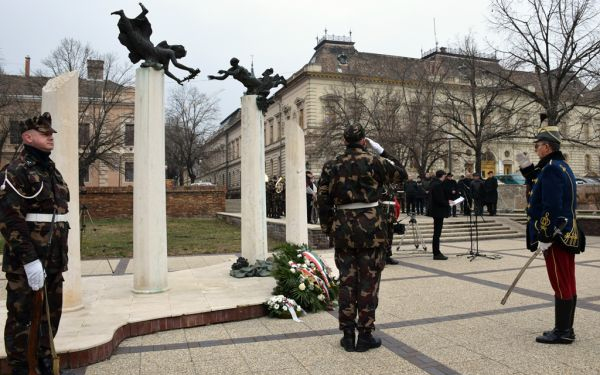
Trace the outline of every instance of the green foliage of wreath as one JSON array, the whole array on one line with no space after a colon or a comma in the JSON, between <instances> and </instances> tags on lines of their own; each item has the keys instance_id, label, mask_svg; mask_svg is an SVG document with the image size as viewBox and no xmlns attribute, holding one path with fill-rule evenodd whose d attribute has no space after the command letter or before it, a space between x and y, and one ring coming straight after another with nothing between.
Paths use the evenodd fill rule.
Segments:
<instances>
[{"instance_id":1,"label":"green foliage of wreath","mask_svg":"<svg viewBox=\"0 0 600 375\"><path fill-rule=\"evenodd\" d=\"M283 295L296 301L296 303L308 312L316 312L326 310L331 310L337 302L339 290L339 282L337 278L331 276L330 271L327 266L324 267L326 276L319 272L316 266L301 254L309 250L324 266L324 263L312 250L305 245L300 246L294 244L286 243L275 249L273 260L272 274L276 281L276 286L273 291L273 295ZM325 278L329 286L325 286ZM318 282L319 278L324 282ZM304 268L304 272L300 271Z\"/></svg>"}]
</instances>

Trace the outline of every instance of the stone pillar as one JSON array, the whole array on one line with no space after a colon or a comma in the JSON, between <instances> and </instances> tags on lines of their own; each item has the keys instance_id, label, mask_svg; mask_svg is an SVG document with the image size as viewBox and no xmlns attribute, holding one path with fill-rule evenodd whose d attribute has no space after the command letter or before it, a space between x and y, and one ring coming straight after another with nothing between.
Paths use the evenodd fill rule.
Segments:
<instances>
[{"instance_id":1,"label":"stone pillar","mask_svg":"<svg viewBox=\"0 0 600 375\"><path fill-rule=\"evenodd\" d=\"M133 292L138 293L158 293L168 289L166 213L165 164L164 94L164 72L149 68L138 68L136 72L134 150L133 232L134 274Z\"/></svg>"},{"instance_id":2,"label":"stone pillar","mask_svg":"<svg viewBox=\"0 0 600 375\"><path fill-rule=\"evenodd\" d=\"M78 105L79 101L78 86L78 71L73 71L59 76L48 81L42 90L42 112L49 112L52 117L52 126L58 132L54 137L55 146L52 157L70 190L70 197L68 217L70 228L68 239L69 254L68 271L64 273L63 306L63 311L71 311L83 308L82 297L81 274L79 202L78 153L79 149L78 134Z\"/></svg>"},{"instance_id":3,"label":"stone pillar","mask_svg":"<svg viewBox=\"0 0 600 375\"><path fill-rule=\"evenodd\" d=\"M241 229L242 233L241 238L242 256L248 259L249 263L253 265L256 260L265 260L267 256L266 198L265 183L265 167L264 124L263 114L256 105L256 95L244 95L241 100L242 104L241 133L241 213Z\"/></svg>"},{"instance_id":4,"label":"stone pillar","mask_svg":"<svg viewBox=\"0 0 600 375\"><path fill-rule=\"evenodd\" d=\"M285 164L286 178L286 241L300 245L303 244L308 244L308 235L307 212L305 169L305 143L303 129L295 123L285 125L285 144L286 160Z\"/></svg>"}]
</instances>

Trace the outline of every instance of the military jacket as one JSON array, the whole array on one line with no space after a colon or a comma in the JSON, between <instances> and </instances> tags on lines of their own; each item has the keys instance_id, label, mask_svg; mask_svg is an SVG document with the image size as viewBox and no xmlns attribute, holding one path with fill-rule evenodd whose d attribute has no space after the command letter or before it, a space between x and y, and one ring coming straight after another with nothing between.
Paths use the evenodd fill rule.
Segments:
<instances>
[{"instance_id":1,"label":"military jacket","mask_svg":"<svg viewBox=\"0 0 600 375\"><path fill-rule=\"evenodd\" d=\"M385 158L371 154L360 145L352 144L347 147L344 153L325 163L323 167L318 185L317 195L320 223L323 232L333 237L335 248L376 248L386 246L389 240L387 234L387 223L384 217L385 208L380 204L374 207L351 209L340 209L339 206L354 203L377 203L384 191L384 186L393 183L400 183L408 176L402 166Z\"/></svg>"},{"instance_id":2,"label":"military jacket","mask_svg":"<svg viewBox=\"0 0 600 375\"><path fill-rule=\"evenodd\" d=\"M41 260L46 272L51 273L66 271L68 262L67 253L67 239L69 227L68 222L54 222L51 246L48 247L52 222L33 222L25 220L27 213L44 214L64 214L68 213L69 191L67 185L52 161L41 151L25 146L24 150L0 172L0 182L4 181L0 193L0 230L5 240L2 270L6 272L24 273L23 265L37 259Z\"/></svg>"},{"instance_id":3,"label":"military jacket","mask_svg":"<svg viewBox=\"0 0 600 375\"><path fill-rule=\"evenodd\" d=\"M537 249L538 241L545 242L559 241L567 249L573 252L578 252L581 234L578 229L575 215L577 206L576 181L572 171L561 152L557 151L543 158L536 166L532 165L520 170L527 181L529 193L527 211L528 218L527 239L527 245L530 250ZM562 218L567 218L567 223L563 230L561 235L555 237L555 231Z\"/></svg>"}]
</instances>

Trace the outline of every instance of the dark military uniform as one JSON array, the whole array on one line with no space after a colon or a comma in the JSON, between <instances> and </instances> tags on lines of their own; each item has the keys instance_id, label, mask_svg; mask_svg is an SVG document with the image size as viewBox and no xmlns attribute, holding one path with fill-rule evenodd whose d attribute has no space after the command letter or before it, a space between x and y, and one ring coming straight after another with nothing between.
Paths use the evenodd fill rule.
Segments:
<instances>
[{"instance_id":1,"label":"dark military uniform","mask_svg":"<svg viewBox=\"0 0 600 375\"><path fill-rule=\"evenodd\" d=\"M585 238L576 221L577 198L575 178L561 151L551 151L542 158L536 166L530 165L521 169L530 189L527 210L528 219L527 230L527 248L534 252L538 247L550 246L543 251L550 283L555 293L555 328L536 338L537 342L555 344L570 344L575 338L573 323L577 298L574 255L584 250ZM560 145L560 136L556 126L542 128L535 142L552 142Z\"/></svg>"},{"instance_id":2,"label":"dark military uniform","mask_svg":"<svg viewBox=\"0 0 600 375\"><path fill-rule=\"evenodd\" d=\"M335 261L340 273L339 312L339 327L345 334L349 330L353 333L357 327L360 334L369 333L374 329L375 313L378 303L378 292L381 273L385 264L385 250L390 240L387 230L388 226L384 216L385 207L378 203L385 185L392 182L401 183L406 176L404 169L386 159L369 153L358 142L361 138L356 139L354 144L345 134L348 145L344 153L324 165L318 185L317 197L321 227L324 233L333 238L335 250Z\"/></svg>"},{"instance_id":3,"label":"dark military uniform","mask_svg":"<svg viewBox=\"0 0 600 375\"><path fill-rule=\"evenodd\" d=\"M52 335L56 335L60 320L62 308L62 296L63 272L67 270L67 239L69 227L65 215L68 211L69 191L64 180L47 153L25 145L23 151L9 164L4 168L0 177L3 182L0 194L0 229L6 241L4 249L2 270L6 272L7 284L7 315L4 338L8 361L15 374L27 373L27 360L26 356L30 322L32 318L32 292L23 265L39 259L47 275L45 280L51 317ZM51 357L46 314L43 309L38 354L41 374L50 374ZM52 235L52 242L48 248L48 242Z\"/></svg>"}]
</instances>

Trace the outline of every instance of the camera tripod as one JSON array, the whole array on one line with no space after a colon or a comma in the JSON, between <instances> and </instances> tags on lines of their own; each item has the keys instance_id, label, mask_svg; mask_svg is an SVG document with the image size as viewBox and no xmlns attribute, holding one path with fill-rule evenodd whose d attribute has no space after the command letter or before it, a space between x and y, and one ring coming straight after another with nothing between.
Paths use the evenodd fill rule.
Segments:
<instances>
[{"instance_id":1,"label":"camera tripod","mask_svg":"<svg viewBox=\"0 0 600 375\"><path fill-rule=\"evenodd\" d=\"M96 231L96 227L93 220L89 210L87 206L84 204L80 206L79 214L80 222L80 248L82 247L83 235L85 232L87 226L87 222L91 223L92 227L92 231L94 232ZM109 260L105 255L105 258L110 268L112 275L115 272ZM105 254L105 249L101 251Z\"/></svg>"},{"instance_id":2,"label":"camera tripod","mask_svg":"<svg viewBox=\"0 0 600 375\"><path fill-rule=\"evenodd\" d=\"M411 213L406 217L398 222L400 222L406 218L410 218L408 223L408 227L402 235L400 240L400 244L396 247L396 251L400 251L407 231L410 231L412 234L413 243L416 250L423 249L418 252L426 252L427 248L424 242L423 237L416 219L416 215L413 213Z\"/></svg>"}]
</instances>

